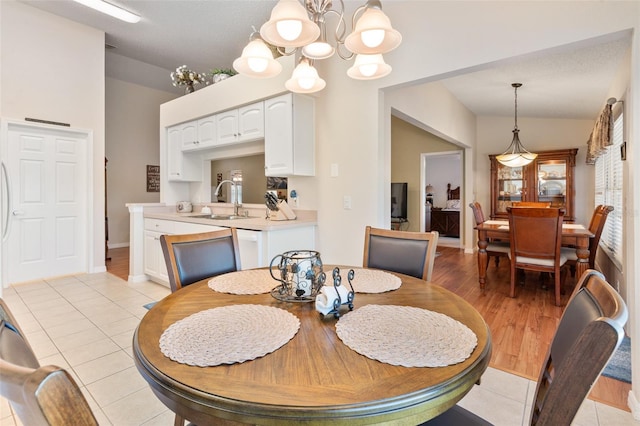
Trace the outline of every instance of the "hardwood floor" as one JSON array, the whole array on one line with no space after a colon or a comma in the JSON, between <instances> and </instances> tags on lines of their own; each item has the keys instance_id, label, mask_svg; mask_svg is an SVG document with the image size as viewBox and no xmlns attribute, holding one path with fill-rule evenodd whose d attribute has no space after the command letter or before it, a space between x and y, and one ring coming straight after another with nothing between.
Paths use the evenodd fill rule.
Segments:
<instances>
[{"instance_id":1,"label":"hardwood floor","mask_svg":"<svg viewBox=\"0 0 640 426\"><path fill-rule=\"evenodd\" d=\"M432 281L459 295L470 303L482 314L492 333L493 347L491 366L535 381L562 313L562 308L554 306L553 283L549 283L547 291L542 289L537 274L527 273L525 287L517 287L517 297L512 299L508 295L509 279L509 264L503 259L497 269L492 259L487 272L487 283L485 291L481 291L478 282L476 255L464 254L463 250L447 247L438 247L439 256L435 260ZM629 412L626 400L632 385L605 377L600 377L591 392L590 398ZM110 261L107 261L107 271L125 280L128 280L129 248L109 249ZM564 304L568 299L576 280L569 275L566 281L566 291L563 297Z\"/></svg>"}]
</instances>

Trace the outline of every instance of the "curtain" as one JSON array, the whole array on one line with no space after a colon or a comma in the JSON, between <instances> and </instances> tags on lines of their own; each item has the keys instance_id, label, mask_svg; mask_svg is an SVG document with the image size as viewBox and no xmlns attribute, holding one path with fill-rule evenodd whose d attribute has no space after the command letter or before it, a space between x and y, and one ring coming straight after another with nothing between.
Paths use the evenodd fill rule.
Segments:
<instances>
[{"instance_id":1,"label":"curtain","mask_svg":"<svg viewBox=\"0 0 640 426\"><path fill-rule=\"evenodd\" d=\"M586 164L595 165L596 160L612 143L612 132L613 128L612 117L612 105L607 104L601 113L595 124L587 143L588 149L587 148Z\"/></svg>"}]
</instances>

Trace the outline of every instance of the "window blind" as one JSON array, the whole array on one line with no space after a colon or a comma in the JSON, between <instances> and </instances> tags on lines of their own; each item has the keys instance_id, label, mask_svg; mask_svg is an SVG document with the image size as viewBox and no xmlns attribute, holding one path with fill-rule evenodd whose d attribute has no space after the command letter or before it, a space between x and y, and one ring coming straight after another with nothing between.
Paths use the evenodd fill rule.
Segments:
<instances>
[{"instance_id":1,"label":"window blind","mask_svg":"<svg viewBox=\"0 0 640 426\"><path fill-rule=\"evenodd\" d=\"M605 153L596 160L595 202L596 206L601 204L614 206L614 210L609 214L601 237L600 244L608 249L614 259L621 265L622 261L623 209L623 169L620 149L624 139L623 133L624 123L623 113L621 112L614 120L612 145L607 148Z\"/></svg>"}]
</instances>

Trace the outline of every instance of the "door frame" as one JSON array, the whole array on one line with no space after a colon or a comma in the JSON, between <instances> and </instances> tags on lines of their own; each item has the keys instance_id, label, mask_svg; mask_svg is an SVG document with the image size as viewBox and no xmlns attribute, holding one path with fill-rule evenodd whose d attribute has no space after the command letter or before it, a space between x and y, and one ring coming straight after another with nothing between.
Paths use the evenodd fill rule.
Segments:
<instances>
[{"instance_id":1,"label":"door frame","mask_svg":"<svg viewBox=\"0 0 640 426\"><path fill-rule=\"evenodd\" d=\"M464 172L465 162L464 149L456 150L435 152L421 153L420 164L420 200L422 201L420 204L420 219L421 217L420 231L425 232L425 219L426 210L425 206L426 202L426 185L429 184L426 180L426 164L427 160L436 157L448 157L457 156L460 163L460 167L457 173L459 173L460 189L461 205L464 205L465 195L465 187ZM464 226L465 222L464 208L461 208L460 213L460 228L459 247L463 247L465 238Z\"/></svg>"},{"instance_id":2,"label":"door frame","mask_svg":"<svg viewBox=\"0 0 640 426\"><path fill-rule=\"evenodd\" d=\"M93 215L94 207L94 175L93 152L94 147L92 130L79 128L46 124L13 119L0 118L0 162L4 163L8 162L8 149L9 131L18 128L67 133L76 137L85 139L87 145L85 151L85 173L82 177L87 183L85 197L86 216L84 233L85 241L81 245L86 254L84 272L87 273L93 270L95 248L94 243L94 219ZM0 298L2 295L2 289L9 286L8 278L7 251L7 241L1 240L0 245L0 261L2 272L0 276ZM3 219L5 212L1 211L0 218ZM2 206L3 210L9 206ZM1 187L0 192L5 190Z\"/></svg>"}]
</instances>

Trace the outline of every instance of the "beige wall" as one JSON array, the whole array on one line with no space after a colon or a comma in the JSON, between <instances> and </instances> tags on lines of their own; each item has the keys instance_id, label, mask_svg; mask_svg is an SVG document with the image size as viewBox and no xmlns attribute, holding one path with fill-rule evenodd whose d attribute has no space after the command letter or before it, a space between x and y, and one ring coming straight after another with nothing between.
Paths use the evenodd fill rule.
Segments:
<instances>
[{"instance_id":1,"label":"beige wall","mask_svg":"<svg viewBox=\"0 0 640 426\"><path fill-rule=\"evenodd\" d=\"M107 213L109 228L109 248L129 246L129 212L124 204L135 202L139 203L160 202L160 192L146 192L146 165L159 165L159 105L178 96L171 93L157 90L111 78L106 78L106 156L108 160L107 171Z\"/></svg>"},{"instance_id":2,"label":"beige wall","mask_svg":"<svg viewBox=\"0 0 640 426\"><path fill-rule=\"evenodd\" d=\"M403 229L414 231L420 231L422 218L420 212L423 201L421 195L421 154L456 150L460 148L409 123L399 118L391 116L391 182L408 182L408 227ZM460 170L455 170L456 175L460 174ZM442 192L446 192L446 188Z\"/></svg>"}]
</instances>

